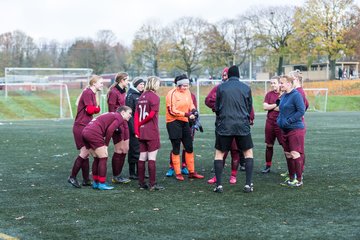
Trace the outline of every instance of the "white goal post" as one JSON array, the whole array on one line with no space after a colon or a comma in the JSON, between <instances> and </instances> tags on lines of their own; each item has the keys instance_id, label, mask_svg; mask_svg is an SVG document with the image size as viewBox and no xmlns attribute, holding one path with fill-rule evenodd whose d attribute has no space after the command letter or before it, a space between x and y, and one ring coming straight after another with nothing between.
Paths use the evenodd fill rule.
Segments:
<instances>
[{"instance_id":1,"label":"white goal post","mask_svg":"<svg viewBox=\"0 0 360 240\"><path fill-rule=\"evenodd\" d=\"M24 114L20 117L35 119L33 118L73 118L72 105L69 90L74 94L87 85L93 70L88 68L25 68L9 67L5 69L5 75L3 83L0 84L1 89L0 96L1 101L5 101L9 111L15 114L12 108L18 108L16 109ZM29 110L32 109L32 114Z\"/></svg>"},{"instance_id":2,"label":"white goal post","mask_svg":"<svg viewBox=\"0 0 360 240\"><path fill-rule=\"evenodd\" d=\"M307 98L309 102L309 107L308 111L325 112L327 111L328 93L328 88L304 88L305 93Z\"/></svg>"},{"instance_id":3,"label":"white goal post","mask_svg":"<svg viewBox=\"0 0 360 240\"><path fill-rule=\"evenodd\" d=\"M58 118L62 119L73 118L72 108L70 100L70 97L67 84L61 83L8 83L6 84L0 84L0 89L4 89L6 87L8 91L7 93L8 95L5 100L9 106L15 105L15 112L26 111L23 109L21 109L22 103L27 106L36 109L40 112L46 112L48 117L45 116L45 118ZM54 106L57 105L58 107Z\"/></svg>"}]
</instances>

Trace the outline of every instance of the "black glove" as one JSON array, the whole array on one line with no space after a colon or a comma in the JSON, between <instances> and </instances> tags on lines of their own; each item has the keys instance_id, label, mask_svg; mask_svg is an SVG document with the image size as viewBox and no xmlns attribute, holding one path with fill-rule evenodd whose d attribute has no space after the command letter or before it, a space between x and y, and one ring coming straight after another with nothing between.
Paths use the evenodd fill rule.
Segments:
<instances>
[{"instance_id":1,"label":"black glove","mask_svg":"<svg viewBox=\"0 0 360 240\"><path fill-rule=\"evenodd\" d=\"M280 99L277 99L276 102L276 106L279 106L280 103Z\"/></svg>"},{"instance_id":2,"label":"black glove","mask_svg":"<svg viewBox=\"0 0 360 240\"><path fill-rule=\"evenodd\" d=\"M194 124L192 125L192 129L202 132L203 132L203 128L199 120L199 118L196 118L196 120Z\"/></svg>"},{"instance_id":3,"label":"black glove","mask_svg":"<svg viewBox=\"0 0 360 240\"><path fill-rule=\"evenodd\" d=\"M191 112L196 118L200 115L199 114L197 110L195 109L194 108Z\"/></svg>"}]
</instances>

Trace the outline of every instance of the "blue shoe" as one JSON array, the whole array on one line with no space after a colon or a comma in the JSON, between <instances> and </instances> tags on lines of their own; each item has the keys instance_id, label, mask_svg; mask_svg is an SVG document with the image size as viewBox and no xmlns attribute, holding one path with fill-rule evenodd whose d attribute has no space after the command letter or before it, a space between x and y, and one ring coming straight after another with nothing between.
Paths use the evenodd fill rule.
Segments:
<instances>
[{"instance_id":1,"label":"blue shoe","mask_svg":"<svg viewBox=\"0 0 360 240\"><path fill-rule=\"evenodd\" d=\"M98 189L101 190L111 190L115 187L109 186L105 183L99 183L98 185Z\"/></svg>"},{"instance_id":2,"label":"blue shoe","mask_svg":"<svg viewBox=\"0 0 360 240\"><path fill-rule=\"evenodd\" d=\"M187 167L183 167L181 171L182 174L185 175L189 175L189 171L188 171Z\"/></svg>"},{"instance_id":3,"label":"blue shoe","mask_svg":"<svg viewBox=\"0 0 360 240\"><path fill-rule=\"evenodd\" d=\"M174 174L174 169L173 168L169 168L169 169L166 174L167 177L172 177Z\"/></svg>"},{"instance_id":4,"label":"blue shoe","mask_svg":"<svg viewBox=\"0 0 360 240\"><path fill-rule=\"evenodd\" d=\"M99 183L95 181L93 181L92 186L93 189L98 189L99 185Z\"/></svg>"}]
</instances>

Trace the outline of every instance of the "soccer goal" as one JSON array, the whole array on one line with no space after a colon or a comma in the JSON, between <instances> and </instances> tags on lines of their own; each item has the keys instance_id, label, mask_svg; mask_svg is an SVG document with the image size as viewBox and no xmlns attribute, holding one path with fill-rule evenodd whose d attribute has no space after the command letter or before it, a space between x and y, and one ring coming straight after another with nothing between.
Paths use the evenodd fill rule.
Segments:
<instances>
[{"instance_id":1,"label":"soccer goal","mask_svg":"<svg viewBox=\"0 0 360 240\"><path fill-rule=\"evenodd\" d=\"M328 92L328 88L304 88L304 90L306 94L306 98L307 98L309 102L309 106L308 111L322 112L326 112L327 110Z\"/></svg>"},{"instance_id":2,"label":"soccer goal","mask_svg":"<svg viewBox=\"0 0 360 240\"><path fill-rule=\"evenodd\" d=\"M270 80L257 80L239 79L251 87L253 100L253 105L256 112L264 112L262 104L265 96L267 92L271 90ZM328 88L305 88L304 90L307 98L309 102L309 107L308 111L326 112L327 108L328 94ZM211 90L214 87L223 81L220 80L199 79L196 84L196 93L198 105L198 111L204 114L211 113L210 109L202 107L204 104L198 104L204 102L207 95Z\"/></svg>"},{"instance_id":3,"label":"soccer goal","mask_svg":"<svg viewBox=\"0 0 360 240\"><path fill-rule=\"evenodd\" d=\"M17 119L50 119L54 118L59 119L73 118L72 104L71 99L71 89L75 90L73 100L77 97L78 93L87 83L92 72L92 69L64 68L5 68L5 74L4 83L0 83L0 101L5 108L10 118Z\"/></svg>"},{"instance_id":4,"label":"soccer goal","mask_svg":"<svg viewBox=\"0 0 360 240\"><path fill-rule=\"evenodd\" d=\"M240 79L241 82L243 82L248 85L251 89L254 102L254 107L255 111L263 111L262 108L262 102L265 95L270 89L270 80L258 80ZM209 113L211 113L211 110L207 109L201 108L202 104L199 104L204 102L206 97L208 94L212 89L214 87L222 82L221 80L220 80L199 79L196 83L196 94L198 105L198 111L204 114Z\"/></svg>"}]
</instances>

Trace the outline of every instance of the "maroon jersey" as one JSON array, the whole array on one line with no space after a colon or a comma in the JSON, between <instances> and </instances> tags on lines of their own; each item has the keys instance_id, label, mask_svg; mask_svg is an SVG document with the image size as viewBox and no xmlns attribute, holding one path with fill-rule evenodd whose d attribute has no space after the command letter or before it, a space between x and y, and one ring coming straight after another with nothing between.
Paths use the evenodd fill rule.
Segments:
<instances>
[{"instance_id":1,"label":"maroon jersey","mask_svg":"<svg viewBox=\"0 0 360 240\"><path fill-rule=\"evenodd\" d=\"M216 96L216 92L219 85L216 85L209 93L205 99L205 105L212 109L213 112L215 112L215 108Z\"/></svg>"},{"instance_id":2,"label":"maroon jersey","mask_svg":"<svg viewBox=\"0 0 360 240\"><path fill-rule=\"evenodd\" d=\"M92 139L86 139L90 142L93 138L98 140L100 139L104 139L104 143L107 147L113 134L113 133L123 125L125 120L122 117L120 113L114 112L109 112L101 115L95 118L85 127L83 131L83 136L85 133L88 137L90 135L89 132L91 132Z\"/></svg>"},{"instance_id":3,"label":"maroon jersey","mask_svg":"<svg viewBox=\"0 0 360 240\"><path fill-rule=\"evenodd\" d=\"M308 109L309 105L309 103L306 97L305 91L304 91L302 87L299 87L295 89L302 95L304 101L305 109L306 110Z\"/></svg>"},{"instance_id":4,"label":"maroon jersey","mask_svg":"<svg viewBox=\"0 0 360 240\"><path fill-rule=\"evenodd\" d=\"M279 99L280 93L276 93L275 91L269 91L266 95L264 99L264 103L273 104L275 104L277 99ZM272 110L268 110L267 117L267 119L275 122L276 123L277 118L279 114L279 111Z\"/></svg>"},{"instance_id":5,"label":"maroon jersey","mask_svg":"<svg viewBox=\"0 0 360 240\"><path fill-rule=\"evenodd\" d=\"M74 126L85 126L91 121L93 117L92 114L87 113L86 111L86 107L90 105L93 106L97 106L96 97L95 93L89 88L85 88L87 89L84 89L80 98L79 101L77 109L77 114L75 119Z\"/></svg>"},{"instance_id":6,"label":"maroon jersey","mask_svg":"<svg viewBox=\"0 0 360 240\"><path fill-rule=\"evenodd\" d=\"M197 100L195 95L192 93L191 92L191 97L194 105L196 109L198 108L197 104Z\"/></svg>"},{"instance_id":7,"label":"maroon jersey","mask_svg":"<svg viewBox=\"0 0 360 240\"><path fill-rule=\"evenodd\" d=\"M125 105L126 93L125 87L124 89L119 88L121 87L117 85L114 87L109 91L108 98L107 103L108 101L108 111L111 112L116 112L116 110L120 107Z\"/></svg>"},{"instance_id":8,"label":"maroon jersey","mask_svg":"<svg viewBox=\"0 0 360 240\"><path fill-rule=\"evenodd\" d=\"M151 111L154 111L155 113L154 117L149 121L143 125L139 128L140 134L139 139L142 140L149 140L160 139L160 134L158 124L158 116L160 103L160 99L158 95L151 91L146 91L139 97L138 102L136 108L137 113L138 111L139 121L140 122L143 120L148 116Z\"/></svg>"}]
</instances>

